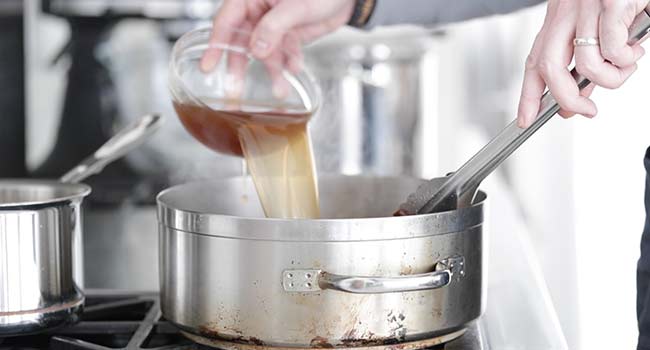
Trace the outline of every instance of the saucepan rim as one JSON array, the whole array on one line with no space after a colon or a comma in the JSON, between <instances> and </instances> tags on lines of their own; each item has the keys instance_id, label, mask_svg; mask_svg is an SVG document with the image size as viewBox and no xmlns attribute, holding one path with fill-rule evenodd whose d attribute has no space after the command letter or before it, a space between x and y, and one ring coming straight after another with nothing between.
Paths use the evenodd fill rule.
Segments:
<instances>
[{"instance_id":1,"label":"saucepan rim","mask_svg":"<svg viewBox=\"0 0 650 350\"><path fill-rule=\"evenodd\" d=\"M476 201L471 207L438 213L421 215L356 218L288 219L237 216L225 214L201 212L179 208L165 201L168 194L182 189L193 184L234 180L242 177L229 177L224 179L193 182L177 185L161 191L156 198L158 209L158 223L163 227L188 233L227 238L272 241L290 241L299 242L310 241L319 242L362 241L413 238L453 233L466 231L483 224L484 210L487 194L479 190ZM368 178L390 180L424 181L425 180L409 177L392 177L331 175L320 178ZM396 208L400 200L396 199Z\"/></svg>"},{"instance_id":2,"label":"saucepan rim","mask_svg":"<svg viewBox=\"0 0 650 350\"><path fill-rule=\"evenodd\" d=\"M32 206L51 205L57 203L75 200L82 198L90 194L91 189L88 185L80 183L77 184L65 183L54 180L17 179L16 179L2 179L0 182L0 193L4 190L8 189L21 191L28 191L52 189L60 191L53 191L51 195L41 198L18 201L10 201L4 202L0 197L0 210L13 209Z\"/></svg>"}]
</instances>

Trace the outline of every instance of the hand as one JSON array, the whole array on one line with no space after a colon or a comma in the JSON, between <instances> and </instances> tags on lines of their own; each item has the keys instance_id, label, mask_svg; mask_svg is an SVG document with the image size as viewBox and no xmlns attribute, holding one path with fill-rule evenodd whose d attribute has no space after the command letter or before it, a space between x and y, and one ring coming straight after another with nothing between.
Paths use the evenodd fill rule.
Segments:
<instances>
[{"instance_id":1,"label":"hand","mask_svg":"<svg viewBox=\"0 0 650 350\"><path fill-rule=\"evenodd\" d=\"M225 27L236 28L252 32L248 43L239 43L248 45L252 53L256 58L266 60L275 57L277 62L283 57L282 51L290 54L289 66L298 69L302 59L301 44L312 41L319 37L331 32L348 22L353 12L355 4L355 0L329 0L325 1L311 0L225 0L213 21L213 29L210 42L215 43L230 43L232 38L228 31L218 31L219 27ZM201 66L206 71L212 70L218 62L220 57L218 50L207 50L202 59Z\"/></svg>"},{"instance_id":2,"label":"hand","mask_svg":"<svg viewBox=\"0 0 650 350\"><path fill-rule=\"evenodd\" d=\"M518 126L527 128L535 119L539 110L541 98L546 86L561 107L560 115L566 118L578 113L591 118L597 114L597 107L589 97L596 85L611 89L620 87L637 68L636 61L644 55L644 49L638 45L632 46L627 45L628 29L636 15L642 12L649 0L550 0L543 26L537 36L526 62L524 80L518 109ZM581 91L570 74L568 66L574 56L577 71L593 83ZM599 38L600 46L573 46L574 37Z\"/></svg>"}]
</instances>

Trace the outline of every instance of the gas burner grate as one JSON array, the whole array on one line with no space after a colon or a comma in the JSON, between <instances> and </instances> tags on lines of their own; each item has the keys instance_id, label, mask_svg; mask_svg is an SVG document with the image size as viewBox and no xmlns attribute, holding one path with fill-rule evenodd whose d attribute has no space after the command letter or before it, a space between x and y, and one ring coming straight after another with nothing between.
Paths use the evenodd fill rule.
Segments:
<instances>
[{"instance_id":1,"label":"gas burner grate","mask_svg":"<svg viewBox=\"0 0 650 350\"><path fill-rule=\"evenodd\" d=\"M154 294L146 295L124 295L88 296L80 322L71 326L59 328L43 334L7 338L0 341L0 349L34 349L77 350L81 349L108 350L127 349L131 350L184 349L208 349L193 343L181 335L175 327L163 319L161 314L158 297Z\"/></svg>"}]
</instances>

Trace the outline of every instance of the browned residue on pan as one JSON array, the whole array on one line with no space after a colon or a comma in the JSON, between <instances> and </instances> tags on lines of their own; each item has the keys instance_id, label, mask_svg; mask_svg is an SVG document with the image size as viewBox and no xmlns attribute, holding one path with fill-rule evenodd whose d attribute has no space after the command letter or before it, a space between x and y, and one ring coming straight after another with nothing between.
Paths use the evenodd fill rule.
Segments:
<instances>
[{"instance_id":1,"label":"browned residue on pan","mask_svg":"<svg viewBox=\"0 0 650 350\"><path fill-rule=\"evenodd\" d=\"M334 347L327 339L323 337L317 336L310 341L310 346L313 348L334 348Z\"/></svg>"},{"instance_id":2,"label":"browned residue on pan","mask_svg":"<svg viewBox=\"0 0 650 350\"><path fill-rule=\"evenodd\" d=\"M406 275L410 275L413 273L413 269L412 265L408 264L410 265L402 266L399 274L403 276Z\"/></svg>"},{"instance_id":3,"label":"browned residue on pan","mask_svg":"<svg viewBox=\"0 0 650 350\"><path fill-rule=\"evenodd\" d=\"M245 337L241 335L235 336L231 336L213 328L209 326L199 326L199 333L203 336L207 338L224 341L245 344L260 346L264 346L265 344L263 341L255 337ZM242 334L241 330L230 330L238 334Z\"/></svg>"},{"instance_id":4,"label":"browned residue on pan","mask_svg":"<svg viewBox=\"0 0 650 350\"><path fill-rule=\"evenodd\" d=\"M408 216L413 214L411 213L410 213L405 210L401 208L399 209L393 213L393 216Z\"/></svg>"},{"instance_id":5,"label":"browned residue on pan","mask_svg":"<svg viewBox=\"0 0 650 350\"><path fill-rule=\"evenodd\" d=\"M206 345L216 347L226 350L298 350L327 349L374 350L412 350L423 349L438 345L455 339L464 334L465 330L464 329L442 336L430 339L406 342L401 341L395 338L377 338L373 340L363 339L349 339L345 342L341 341L334 345L331 340L319 336L312 339L309 347L288 347L282 346L260 345L254 344L249 338L247 343L204 338L184 332L183 334L194 341Z\"/></svg>"}]
</instances>

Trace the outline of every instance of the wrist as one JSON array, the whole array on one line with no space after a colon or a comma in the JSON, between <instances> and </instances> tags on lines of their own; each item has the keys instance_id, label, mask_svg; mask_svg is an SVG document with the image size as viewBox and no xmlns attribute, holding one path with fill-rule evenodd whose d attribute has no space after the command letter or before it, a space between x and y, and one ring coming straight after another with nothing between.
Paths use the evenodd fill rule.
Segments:
<instances>
[{"instance_id":1,"label":"wrist","mask_svg":"<svg viewBox=\"0 0 650 350\"><path fill-rule=\"evenodd\" d=\"M347 24L354 27L363 27L369 20L374 10L377 0L355 0L352 13L349 19Z\"/></svg>"}]
</instances>

